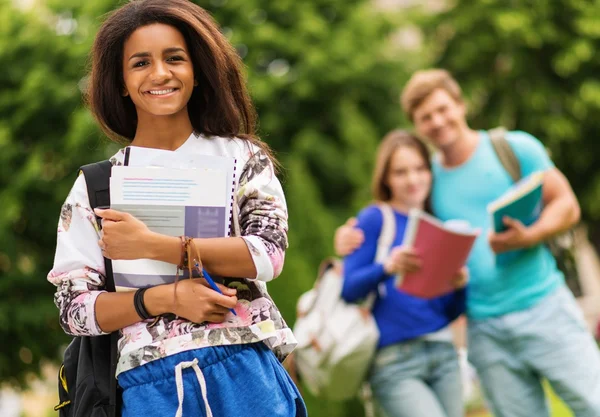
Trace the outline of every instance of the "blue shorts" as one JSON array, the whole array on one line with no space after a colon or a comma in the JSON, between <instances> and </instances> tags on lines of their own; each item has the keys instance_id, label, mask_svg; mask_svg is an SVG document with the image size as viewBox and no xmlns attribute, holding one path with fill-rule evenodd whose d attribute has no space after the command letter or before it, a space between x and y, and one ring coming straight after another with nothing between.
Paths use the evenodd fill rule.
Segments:
<instances>
[{"instance_id":1,"label":"blue shorts","mask_svg":"<svg viewBox=\"0 0 600 417\"><path fill-rule=\"evenodd\" d=\"M268 417L306 417L307 412L299 391L285 370L270 350L262 342L250 344L208 347L179 353L175 355L160 359L122 373L118 377L119 384L123 389L123 402L122 417L143 417L160 416L207 417L209 407L214 416L235 417L239 416Z\"/></svg>"}]
</instances>

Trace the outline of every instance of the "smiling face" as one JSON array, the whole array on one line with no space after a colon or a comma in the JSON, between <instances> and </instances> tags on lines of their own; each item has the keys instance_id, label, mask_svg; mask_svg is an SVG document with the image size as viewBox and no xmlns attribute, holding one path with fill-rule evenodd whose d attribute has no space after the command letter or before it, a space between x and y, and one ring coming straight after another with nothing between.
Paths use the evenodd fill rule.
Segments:
<instances>
[{"instance_id":1,"label":"smiling face","mask_svg":"<svg viewBox=\"0 0 600 417\"><path fill-rule=\"evenodd\" d=\"M392 201L408 209L413 208L418 208L423 209L426 200L430 192L432 181L432 174L424 157L414 146L399 146L393 153L390 159L387 176L387 182L390 192Z\"/></svg>"},{"instance_id":2,"label":"smiling face","mask_svg":"<svg viewBox=\"0 0 600 417\"><path fill-rule=\"evenodd\" d=\"M177 116L187 116L187 104L192 94L195 82L192 62L183 35L172 26L157 23L141 27L134 31L124 44L123 67L123 75L125 87L124 94L129 96L134 104L140 121L148 117Z\"/></svg>"},{"instance_id":3,"label":"smiling face","mask_svg":"<svg viewBox=\"0 0 600 417\"><path fill-rule=\"evenodd\" d=\"M468 129L466 118L466 109L464 103L456 100L444 89L438 88L426 97L420 105L416 107L412 114L415 128L419 135L425 138L438 148L443 149L453 145L457 140L461 138Z\"/></svg>"}]
</instances>

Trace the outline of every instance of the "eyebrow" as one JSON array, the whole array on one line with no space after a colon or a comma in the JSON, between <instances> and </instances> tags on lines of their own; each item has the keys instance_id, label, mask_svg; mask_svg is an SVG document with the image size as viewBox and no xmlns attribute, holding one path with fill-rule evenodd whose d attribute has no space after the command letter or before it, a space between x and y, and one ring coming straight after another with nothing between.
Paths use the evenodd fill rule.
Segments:
<instances>
[{"instance_id":1,"label":"eyebrow","mask_svg":"<svg viewBox=\"0 0 600 417\"><path fill-rule=\"evenodd\" d=\"M185 49L184 49L180 47L170 47L172 48L167 48L163 50L163 54L165 54L177 52L181 52L186 53ZM151 56L152 55L148 52L139 52L134 54L127 60L130 60L136 58L143 58Z\"/></svg>"}]
</instances>

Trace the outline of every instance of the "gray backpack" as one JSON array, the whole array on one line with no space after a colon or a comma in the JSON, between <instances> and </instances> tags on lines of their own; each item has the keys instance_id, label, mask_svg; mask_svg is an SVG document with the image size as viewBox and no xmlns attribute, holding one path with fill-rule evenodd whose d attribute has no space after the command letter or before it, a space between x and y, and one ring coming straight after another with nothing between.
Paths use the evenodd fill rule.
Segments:
<instances>
[{"instance_id":1,"label":"gray backpack","mask_svg":"<svg viewBox=\"0 0 600 417\"><path fill-rule=\"evenodd\" d=\"M344 276L342 262L338 259L327 259L322 263L314 287L299 298L297 305L297 318L293 331L298 343L294 353L295 370L313 395L334 400L341 400L353 398L358 394L372 361L379 339L379 331L371 313L371 309L376 294L371 294L363 304L346 303L341 296ZM379 205L383 215L382 230L379 237L376 259L381 261L387 256L396 235L395 218L391 208L386 204Z\"/></svg>"}]
</instances>

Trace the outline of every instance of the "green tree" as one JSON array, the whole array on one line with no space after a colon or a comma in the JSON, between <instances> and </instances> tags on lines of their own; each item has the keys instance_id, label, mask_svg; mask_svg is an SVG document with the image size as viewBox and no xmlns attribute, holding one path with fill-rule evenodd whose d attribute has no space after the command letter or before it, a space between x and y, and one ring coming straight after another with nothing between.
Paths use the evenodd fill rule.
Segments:
<instances>
[{"instance_id":1,"label":"green tree","mask_svg":"<svg viewBox=\"0 0 600 417\"><path fill-rule=\"evenodd\" d=\"M429 44L435 51L435 65L448 69L456 76L470 101L470 114L473 128L489 128L500 124L530 132L537 137L548 147L557 166L567 175L579 198L585 219L592 223L597 235L600 222L600 172L596 164L600 146L596 138L600 132L600 120L595 116L600 106L600 83L596 77L600 68L600 59L595 52L600 46L600 26L596 24L600 14L599 1L559 0L552 2L540 1L512 1L509 8L505 2L493 0L475 2L466 0L458 0L453 7L434 17L427 25Z\"/></svg>"},{"instance_id":2,"label":"green tree","mask_svg":"<svg viewBox=\"0 0 600 417\"><path fill-rule=\"evenodd\" d=\"M41 358L56 358L59 344L64 344L67 339L58 325L57 311L52 302L53 288L44 280L51 266L56 239L57 214L76 174L76 168L82 161L99 158L97 139L91 140L90 117L79 110L81 101L78 83L84 61L76 43L57 35L54 25L61 23L55 16L47 17L15 9L10 0L0 0L0 59L4 64L0 76L0 197L3 206L0 216L0 329L0 380L21 384L27 371L38 371Z\"/></svg>"}]
</instances>

